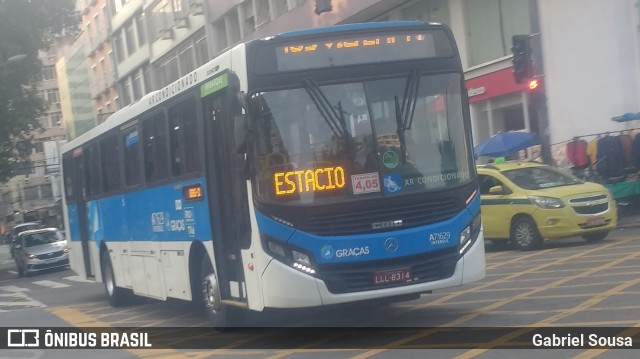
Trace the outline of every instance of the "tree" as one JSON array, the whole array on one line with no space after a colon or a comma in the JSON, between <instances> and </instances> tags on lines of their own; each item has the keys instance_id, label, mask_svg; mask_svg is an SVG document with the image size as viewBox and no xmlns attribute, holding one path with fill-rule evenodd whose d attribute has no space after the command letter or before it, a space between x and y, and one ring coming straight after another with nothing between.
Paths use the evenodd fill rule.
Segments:
<instances>
[{"instance_id":1,"label":"tree","mask_svg":"<svg viewBox=\"0 0 640 359\"><path fill-rule=\"evenodd\" d=\"M37 119L46 111L46 104L37 95L37 85L42 80L41 63L38 57L38 51L48 48L56 36L69 33L77 29L78 19L74 12L75 0L0 0L0 183L16 174L16 169L27 162L30 146L30 132L39 127ZM26 55L23 59L16 61L9 61L13 56Z\"/></svg>"}]
</instances>

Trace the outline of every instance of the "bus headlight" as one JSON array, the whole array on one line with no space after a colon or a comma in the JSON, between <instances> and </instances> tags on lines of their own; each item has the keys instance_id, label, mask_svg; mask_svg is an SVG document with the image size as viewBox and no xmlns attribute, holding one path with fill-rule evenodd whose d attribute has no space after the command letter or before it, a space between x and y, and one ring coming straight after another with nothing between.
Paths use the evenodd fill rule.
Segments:
<instances>
[{"instance_id":1,"label":"bus headlight","mask_svg":"<svg viewBox=\"0 0 640 359\"><path fill-rule=\"evenodd\" d=\"M459 244L459 249L460 247L459 253L462 257L466 252L477 238L479 234L482 222L481 221L481 216L479 213L472 221L469 226L468 226L460 233Z\"/></svg>"},{"instance_id":2,"label":"bus headlight","mask_svg":"<svg viewBox=\"0 0 640 359\"><path fill-rule=\"evenodd\" d=\"M276 259L304 273L311 275L315 275L317 272L311 258L308 254L292 248L285 244L268 238L265 238L267 252Z\"/></svg>"}]
</instances>

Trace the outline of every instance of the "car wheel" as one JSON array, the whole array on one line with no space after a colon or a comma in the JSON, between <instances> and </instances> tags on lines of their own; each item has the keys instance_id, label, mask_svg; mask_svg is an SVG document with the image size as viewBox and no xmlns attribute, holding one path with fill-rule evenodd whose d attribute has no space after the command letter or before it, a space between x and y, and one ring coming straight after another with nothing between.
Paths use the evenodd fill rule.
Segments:
<instances>
[{"instance_id":1,"label":"car wheel","mask_svg":"<svg viewBox=\"0 0 640 359\"><path fill-rule=\"evenodd\" d=\"M222 304L221 300L220 287L216 274L215 274L208 256L204 255L202 259L201 268L201 283L202 299L205 311L209 320L210 324L214 327L222 329L229 326L240 325L243 319L244 314L244 310L226 305Z\"/></svg>"},{"instance_id":2,"label":"car wheel","mask_svg":"<svg viewBox=\"0 0 640 359\"><path fill-rule=\"evenodd\" d=\"M602 232L598 232L581 235L587 241L591 242L595 242L600 241L607 237L609 233L609 231L606 231Z\"/></svg>"},{"instance_id":3,"label":"car wheel","mask_svg":"<svg viewBox=\"0 0 640 359\"><path fill-rule=\"evenodd\" d=\"M511 231L511 235L510 240L512 244L520 250L525 251L538 249L542 247L543 239L539 232L535 223L530 217L520 217L512 224Z\"/></svg>"},{"instance_id":4,"label":"car wheel","mask_svg":"<svg viewBox=\"0 0 640 359\"><path fill-rule=\"evenodd\" d=\"M130 291L126 289L117 287L110 258L106 250L101 252L101 263L103 280L108 300L111 306L116 307L124 306L130 302L132 296Z\"/></svg>"}]
</instances>

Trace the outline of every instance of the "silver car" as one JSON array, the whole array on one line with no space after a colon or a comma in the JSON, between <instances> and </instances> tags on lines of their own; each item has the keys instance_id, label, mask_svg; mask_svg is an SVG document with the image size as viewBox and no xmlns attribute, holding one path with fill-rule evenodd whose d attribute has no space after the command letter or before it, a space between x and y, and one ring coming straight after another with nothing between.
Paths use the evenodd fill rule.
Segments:
<instances>
[{"instance_id":1,"label":"silver car","mask_svg":"<svg viewBox=\"0 0 640 359\"><path fill-rule=\"evenodd\" d=\"M47 228L25 231L19 234L13 245L14 255L18 272L22 277L31 273L47 269L69 266L68 248L67 241L58 229L54 228Z\"/></svg>"}]
</instances>

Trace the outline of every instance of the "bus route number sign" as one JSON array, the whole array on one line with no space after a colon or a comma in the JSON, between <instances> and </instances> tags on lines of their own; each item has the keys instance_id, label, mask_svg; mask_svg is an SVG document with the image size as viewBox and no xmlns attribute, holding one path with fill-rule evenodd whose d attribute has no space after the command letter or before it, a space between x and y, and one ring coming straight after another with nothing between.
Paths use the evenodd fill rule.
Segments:
<instances>
[{"instance_id":1,"label":"bus route number sign","mask_svg":"<svg viewBox=\"0 0 640 359\"><path fill-rule=\"evenodd\" d=\"M194 184L196 185L187 186L183 188L183 196L185 201L197 201L202 200L203 196L202 190L202 186L199 184Z\"/></svg>"},{"instance_id":2,"label":"bus route number sign","mask_svg":"<svg viewBox=\"0 0 640 359\"><path fill-rule=\"evenodd\" d=\"M374 285L382 285L396 283L402 283L411 281L412 277L410 268L403 268L394 270L376 272L374 275Z\"/></svg>"}]
</instances>

